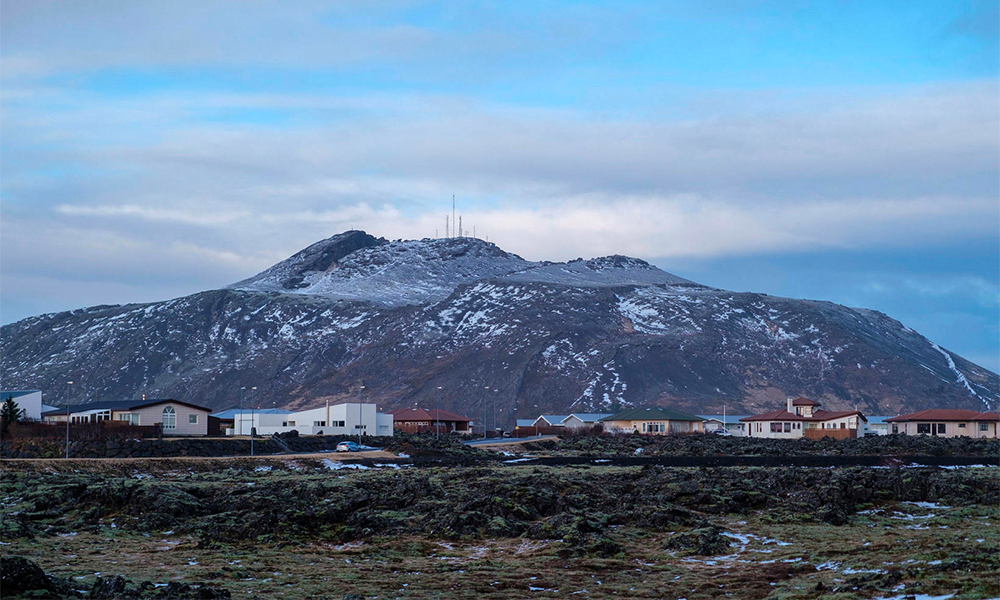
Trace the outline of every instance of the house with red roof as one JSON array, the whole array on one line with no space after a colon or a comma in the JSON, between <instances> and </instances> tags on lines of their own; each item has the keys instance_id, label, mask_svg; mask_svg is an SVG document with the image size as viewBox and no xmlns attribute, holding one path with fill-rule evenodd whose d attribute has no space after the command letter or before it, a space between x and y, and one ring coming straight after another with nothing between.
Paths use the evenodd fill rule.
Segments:
<instances>
[{"instance_id":1,"label":"house with red roof","mask_svg":"<svg viewBox=\"0 0 1000 600\"><path fill-rule=\"evenodd\" d=\"M417 407L392 411L394 428L407 433L429 432L446 433L452 432L471 433L471 420L464 416L441 409L426 409Z\"/></svg>"},{"instance_id":2,"label":"house with red roof","mask_svg":"<svg viewBox=\"0 0 1000 600\"><path fill-rule=\"evenodd\" d=\"M890 424L890 432L908 435L926 435L946 437L954 437L965 436L973 438L986 438L997 439L1000 422L1000 414L997 413L958 409L931 409L886 419L885 421Z\"/></svg>"},{"instance_id":3,"label":"house with red roof","mask_svg":"<svg viewBox=\"0 0 1000 600\"><path fill-rule=\"evenodd\" d=\"M746 424L745 435L749 437L755 437L779 439L797 439L805 436L820 437L819 430L839 430L835 434L831 432L831 437L847 437L854 438L858 436L858 432L863 430L867 420L860 411L829 411L819 408L820 403L803 397L795 399L788 398L786 408L762 414L741 418L740 421ZM806 434L807 430L816 430L816 433Z\"/></svg>"}]
</instances>

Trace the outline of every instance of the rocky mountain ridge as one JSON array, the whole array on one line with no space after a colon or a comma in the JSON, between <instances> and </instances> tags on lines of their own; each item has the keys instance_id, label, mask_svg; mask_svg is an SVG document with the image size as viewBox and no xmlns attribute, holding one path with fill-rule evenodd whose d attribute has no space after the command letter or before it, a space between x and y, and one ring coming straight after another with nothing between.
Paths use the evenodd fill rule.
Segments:
<instances>
[{"instance_id":1,"label":"rocky mountain ridge","mask_svg":"<svg viewBox=\"0 0 1000 600\"><path fill-rule=\"evenodd\" d=\"M359 398L385 409L415 405L439 407L508 425L518 416L662 404L694 412L755 413L783 406L785 395L809 395L831 409L857 406L867 414L893 414L934 407L995 408L1000 392L1000 377L944 349L881 313L822 302L718 290L677 277L637 259L618 256L564 263L530 262L481 240L465 238L392 242L351 230L319 242L255 276L225 288L152 304L96 307L30 318L0 328L0 373L6 386L43 388L46 403L164 395L220 409L239 404L242 389L259 388L247 404L301 408Z\"/></svg>"}]
</instances>

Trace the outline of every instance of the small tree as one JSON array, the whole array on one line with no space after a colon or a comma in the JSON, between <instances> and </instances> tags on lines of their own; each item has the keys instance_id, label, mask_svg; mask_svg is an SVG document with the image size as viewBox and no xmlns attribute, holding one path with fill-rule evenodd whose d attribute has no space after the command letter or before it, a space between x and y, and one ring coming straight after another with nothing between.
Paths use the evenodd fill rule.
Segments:
<instances>
[{"instance_id":1,"label":"small tree","mask_svg":"<svg viewBox=\"0 0 1000 600\"><path fill-rule=\"evenodd\" d=\"M26 411L18 406L11 393L6 399L0 409L0 426L4 432L11 423L18 422L26 418Z\"/></svg>"}]
</instances>

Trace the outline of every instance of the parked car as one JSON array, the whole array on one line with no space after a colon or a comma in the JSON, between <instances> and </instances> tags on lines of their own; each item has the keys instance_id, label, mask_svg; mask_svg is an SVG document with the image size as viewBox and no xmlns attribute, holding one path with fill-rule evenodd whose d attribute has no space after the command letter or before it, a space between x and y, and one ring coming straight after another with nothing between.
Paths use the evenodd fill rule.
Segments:
<instances>
[{"instance_id":1,"label":"parked car","mask_svg":"<svg viewBox=\"0 0 1000 600\"><path fill-rule=\"evenodd\" d=\"M360 451L360 446L356 442L350 441L345 441L338 443L336 448L336 452L356 452Z\"/></svg>"},{"instance_id":2,"label":"parked car","mask_svg":"<svg viewBox=\"0 0 1000 600\"><path fill-rule=\"evenodd\" d=\"M720 429L716 429L713 433L717 435L726 435L730 436L734 434L725 429L721 428Z\"/></svg>"}]
</instances>

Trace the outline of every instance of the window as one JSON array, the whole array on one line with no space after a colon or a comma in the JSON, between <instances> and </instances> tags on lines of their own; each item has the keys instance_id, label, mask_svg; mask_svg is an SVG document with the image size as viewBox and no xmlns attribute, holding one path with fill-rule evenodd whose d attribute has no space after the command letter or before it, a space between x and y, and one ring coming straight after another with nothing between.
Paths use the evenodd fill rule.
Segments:
<instances>
[{"instance_id":1,"label":"window","mask_svg":"<svg viewBox=\"0 0 1000 600\"><path fill-rule=\"evenodd\" d=\"M846 427L846 423L841 422L840 425L840 429L845 429Z\"/></svg>"},{"instance_id":2,"label":"window","mask_svg":"<svg viewBox=\"0 0 1000 600\"><path fill-rule=\"evenodd\" d=\"M198 415L188 415L188 424L191 425L197 425L198 423Z\"/></svg>"},{"instance_id":3,"label":"window","mask_svg":"<svg viewBox=\"0 0 1000 600\"><path fill-rule=\"evenodd\" d=\"M168 406L163 409L162 414L162 425L163 429L176 429L176 412L172 406Z\"/></svg>"},{"instance_id":4,"label":"window","mask_svg":"<svg viewBox=\"0 0 1000 600\"><path fill-rule=\"evenodd\" d=\"M893 434L897 434L899 433L897 424L893 424L892 427L892 432Z\"/></svg>"},{"instance_id":5,"label":"window","mask_svg":"<svg viewBox=\"0 0 1000 600\"><path fill-rule=\"evenodd\" d=\"M930 428L930 424L926 423L917 423L917 434L930 434L931 432Z\"/></svg>"},{"instance_id":6,"label":"window","mask_svg":"<svg viewBox=\"0 0 1000 600\"><path fill-rule=\"evenodd\" d=\"M346 422L344 421L337 421L332 424L335 426L340 427L344 427L346 426Z\"/></svg>"},{"instance_id":7,"label":"window","mask_svg":"<svg viewBox=\"0 0 1000 600\"><path fill-rule=\"evenodd\" d=\"M313 424L315 426L326 426L326 421L314 421Z\"/></svg>"},{"instance_id":8,"label":"window","mask_svg":"<svg viewBox=\"0 0 1000 600\"><path fill-rule=\"evenodd\" d=\"M959 423L958 426L958 428L966 428L966 424L964 423Z\"/></svg>"},{"instance_id":9,"label":"window","mask_svg":"<svg viewBox=\"0 0 1000 600\"><path fill-rule=\"evenodd\" d=\"M773 432L781 432L782 424L780 423L771 423L770 426L770 431Z\"/></svg>"},{"instance_id":10,"label":"window","mask_svg":"<svg viewBox=\"0 0 1000 600\"><path fill-rule=\"evenodd\" d=\"M946 433L946 425L943 423L939 423L937 427L937 433L942 434Z\"/></svg>"},{"instance_id":11,"label":"window","mask_svg":"<svg viewBox=\"0 0 1000 600\"><path fill-rule=\"evenodd\" d=\"M139 425L139 415L131 413L117 413L118 420L130 423L132 425Z\"/></svg>"},{"instance_id":12,"label":"window","mask_svg":"<svg viewBox=\"0 0 1000 600\"><path fill-rule=\"evenodd\" d=\"M287 421L287 426L295 426L296 424L296 422L294 421Z\"/></svg>"},{"instance_id":13,"label":"window","mask_svg":"<svg viewBox=\"0 0 1000 600\"><path fill-rule=\"evenodd\" d=\"M786 423L783 424L784 428L784 432L790 432L791 430L791 423L786 422Z\"/></svg>"},{"instance_id":14,"label":"window","mask_svg":"<svg viewBox=\"0 0 1000 600\"><path fill-rule=\"evenodd\" d=\"M980 422L979 425L979 431L984 431L982 432L988 431L988 423L984 422Z\"/></svg>"}]
</instances>

